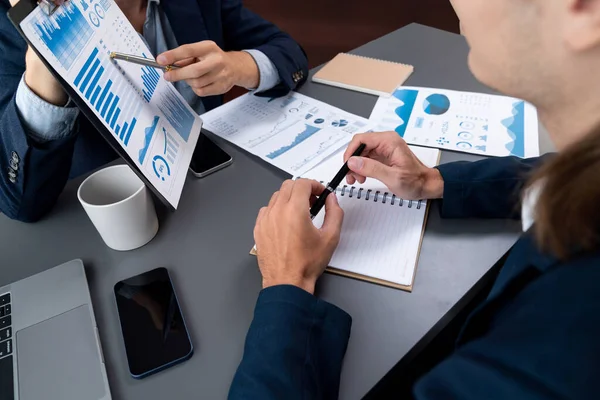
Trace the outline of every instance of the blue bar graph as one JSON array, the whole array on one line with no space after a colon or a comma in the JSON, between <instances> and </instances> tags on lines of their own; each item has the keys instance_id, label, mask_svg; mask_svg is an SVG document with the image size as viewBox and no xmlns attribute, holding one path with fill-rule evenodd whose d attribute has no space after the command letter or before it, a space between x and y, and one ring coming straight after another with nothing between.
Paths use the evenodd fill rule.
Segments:
<instances>
[{"instance_id":1,"label":"blue bar graph","mask_svg":"<svg viewBox=\"0 0 600 400\"><path fill-rule=\"evenodd\" d=\"M113 97L113 93L110 93L106 102L104 105L104 106L101 113L102 118L104 118L106 114L109 104L110 104Z\"/></svg>"},{"instance_id":2,"label":"blue bar graph","mask_svg":"<svg viewBox=\"0 0 600 400\"><path fill-rule=\"evenodd\" d=\"M146 102L150 102L151 99L155 91L157 86L160 79L160 76L156 69L148 66L142 68L142 73L141 77L143 82L144 88L142 91L144 98ZM143 53L144 57L147 56Z\"/></svg>"},{"instance_id":3,"label":"blue bar graph","mask_svg":"<svg viewBox=\"0 0 600 400\"><path fill-rule=\"evenodd\" d=\"M96 102L96 100L100 92L100 89L102 89L98 86L95 91L92 97L91 102L93 106Z\"/></svg>"},{"instance_id":4,"label":"blue bar graph","mask_svg":"<svg viewBox=\"0 0 600 400\"><path fill-rule=\"evenodd\" d=\"M161 110L167 119L175 129L183 140L187 142L195 120L194 114L188 110L179 98L173 92L173 88L169 87L167 92L165 91L161 101L157 103L158 108Z\"/></svg>"},{"instance_id":5,"label":"blue bar graph","mask_svg":"<svg viewBox=\"0 0 600 400\"><path fill-rule=\"evenodd\" d=\"M119 76L113 70L110 74L110 65L108 61L103 62L100 57L98 49L95 47L86 60L80 71L78 71L74 84L82 94L100 114L102 119L108 124L115 135L125 146L127 146L136 123L136 116L124 115L130 112L131 104L127 95L123 101L119 94L119 89L123 83L116 78L118 82L114 83L110 76ZM131 116L131 121L125 121L122 119L129 119ZM124 100L125 104L121 104Z\"/></svg>"},{"instance_id":6,"label":"blue bar graph","mask_svg":"<svg viewBox=\"0 0 600 400\"><path fill-rule=\"evenodd\" d=\"M54 55L65 69L69 70L93 34L93 31L85 17L77 7L72 2L66 2L50 17L49 17L40 12L40 16L32 20L31 25L40 38Z\"/></svg>"}]
</instances>

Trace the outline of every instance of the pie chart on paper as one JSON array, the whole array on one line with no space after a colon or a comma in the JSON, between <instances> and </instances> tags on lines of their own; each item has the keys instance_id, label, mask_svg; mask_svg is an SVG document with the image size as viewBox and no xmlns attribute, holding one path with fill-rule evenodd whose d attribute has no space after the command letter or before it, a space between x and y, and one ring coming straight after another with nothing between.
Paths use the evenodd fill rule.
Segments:
<instances>
[{"instance_id":1,"label":"pie chart on paper","mask_svg":"<svg viewBox=\"0 0 600 400\"><path fill-rule=\"evenodd\" d=\"M423 106L425 113L432 115L443 115L449 110L450 106L450 101L448 97L442 94L432 94L425 99Z\"/></svg>"}]
</instances>

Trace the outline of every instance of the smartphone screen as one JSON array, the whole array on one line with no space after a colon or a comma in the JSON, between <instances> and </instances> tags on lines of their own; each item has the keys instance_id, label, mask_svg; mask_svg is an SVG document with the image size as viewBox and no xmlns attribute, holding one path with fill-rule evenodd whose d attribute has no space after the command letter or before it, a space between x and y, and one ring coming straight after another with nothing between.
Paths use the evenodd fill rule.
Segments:
<instances>
[{"instance_id":1,"label":"smartphone screen","mask_svg":"<svg viewBox=\"0 0 600 400\"><path fill-rule=\"evenodd\" d=\"M192 159L190 166L191 171L199 176L218 167L225 166L232 160L231 156L222 149L211 140L203 134L200 134Z\"/></svg>"},{"instance_id":2,"label":"smartphone screen","mask_svg":"<svg viewBox=\"0 0 600 400\"><path fill-rule=\"evenodd\" d=\"M185 324L168 272L165 268L159 268L140 275L118 282L114 288L121 327L130 371L132 376L136 378L142 378L153 373L190 358L193 352L193 348Z\"/></svg>"}]
</instances>

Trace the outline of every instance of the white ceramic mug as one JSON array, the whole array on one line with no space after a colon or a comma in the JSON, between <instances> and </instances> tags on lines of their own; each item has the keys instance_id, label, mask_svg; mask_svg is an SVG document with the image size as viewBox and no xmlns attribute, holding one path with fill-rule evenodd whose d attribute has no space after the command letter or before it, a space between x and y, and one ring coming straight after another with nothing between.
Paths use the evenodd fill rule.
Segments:
<instances>
[{"instance_id":1,"label":"white ceramic mug","mask_svg":"<svg viewBox=\"0 0 600 400\"><path fill-rule=\"evenodd\" d=\"M152 198L149 191L139 177L126 165L117 165L102 169L89 176L80 186L78 190L78 198L87 214L108 247L115 250L122 251L132 250L140 247L152 240L158 231L158 221Z\"/></svg>"}]
</instances>

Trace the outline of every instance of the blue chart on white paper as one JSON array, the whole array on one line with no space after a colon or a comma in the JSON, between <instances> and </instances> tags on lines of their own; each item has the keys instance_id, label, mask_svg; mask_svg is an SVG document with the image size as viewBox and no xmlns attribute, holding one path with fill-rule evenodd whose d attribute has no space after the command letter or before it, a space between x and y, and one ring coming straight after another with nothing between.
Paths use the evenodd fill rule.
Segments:
<instances>
[{"instance_id":1,"label":"blue chart on white paper","mask_svg":"<svg viewBox=\"0 0 600 400\"><path fill-rule=\"evenodd\" d=\"M121 76L118 68L110 68L110 61L99 53L98 48L94 47L92 51L87 58L83 66L79 71L73 83L81 94L89 101L116 136L126 147L128 144L142 106L140 102L135 100L136 92L129 89L128 84ZM132 118L126 120L128 116Z\"/></svg>"},{"instance_id":2,"label":"blue chart on white paper","mask_svg":"<svg viewBox=\"0 0 600 400\"><path fill-rule=\"evenodd\" d=\"M52 53L66 70L69 70L76 59L83 50L93 33L92 28L78 8L68 1L62 5L55 13L53 18L49 18L41 12L30 22L31 26Z\"/></svg>"},{"instance_id":3,"label":"blue chart on white paper","mask_svg":"<svg viewBox=\"0 0 600 400\"><path fill-rule=\"evenodd\" d=\"M270 159L274 159L284 154L315 134L321 130L321 128L314 127L305 123L305 127L304 131L297 134L292 142L288 145L286 145L266 155L266 157Z\"/></svg>"},{"instance_id":4,"label":"blue chart on white paper","mask_svg":"<svg viewBox=\"0 0 600 400\"><path fill-rule=\"evenodd\" d=\"M196 117L188 109L173 92L173 88L169 87L164 93L158 102L156 103L158 107L178 133L183 140L187 142L189 138Z\"/></svg>"},{"instance_id":5,"label":"blue chart on white paper","mask_svg":"<svg viewBox=\"0 0 600 400\"><path fill-rule=\"evenodd\" d=\"M142 91L145 101L149 103L160 80L160 74L156 70L156 69L148 66L142 67L142 72L141 77L144 87ZM142 55L147 59L146 53Z\"/></svg>"},{"instance_id":6,"label":"blue chart on white paper","mask_svg":"<svg viewBox=\"0 0 600 400\"><path fill-rule=\"evenodd\" d=\"M163 138L163 147L161 150L161 154L154 155L152 159L152 167L155 174L163 182L168 180L171 176L171 167L175 162L179 148L179 144L163 126L161 130Z\"/></svg>"},{"instance_id":7,"label":"blue chart on white paper","mask_svg":"<svg viewBox=\"0 0 600 400\"><path fill-rule=\"evenodd\" d=\"M443 115L449 110L450 106L450 102L449 98L445 95L441 94L432 94L425 99L423 106L425 113L431 115Z\"/></svg>"},{"instance_id":8,"label":"blue chart on white paper","mask_svg":"<svg viewBox=\"0 0 600 400\"><path fill-rule=\"evenodd\" d=\"M343 127L348 125L348 121L343 119L339 119L341 120L336 120L332 122L332 126L337 127Z\"/></svg>"},{"instance_id":9,"label":"blue chart on white paper","mask_svg":"<svg viewBox=\"0 0 600 400\"><path fill-rule=\"evenodd\" d=\"M155 116L153 120L152 125L144 129L144 146L139 152L139 158L138 158L140 165L143 165L149 147L157 127L159 119L159 116Z\"/></svg>"},{"instance_id":10,"label":"blue chart on white paper","mask_svg":"<svg viewBox=\"0 0 600 400\"><path fill-rule=\"evenodd\" d=\"M523 158L525 155L525 102L521 101L513 103L512 116L503 120L502 121L502 125L506 128L507 132L511 139L511 141L505 147L511 154Z\"/></svg>"}]
</instances>

